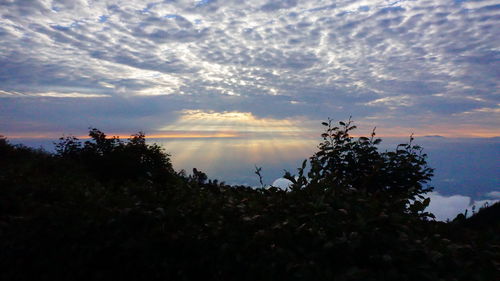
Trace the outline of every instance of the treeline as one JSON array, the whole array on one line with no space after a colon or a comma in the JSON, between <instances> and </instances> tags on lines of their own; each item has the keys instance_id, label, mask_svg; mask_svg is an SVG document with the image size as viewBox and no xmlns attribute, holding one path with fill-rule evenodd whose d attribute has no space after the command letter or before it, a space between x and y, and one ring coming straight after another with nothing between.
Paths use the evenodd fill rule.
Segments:
<instances>
[{"instance_id":1,"label":"treeline","mask_svg":"<svg viewBox=\"0 0 500 281\"><path fill-rule=\"evenodd\" d=\"M216 180L209 180L206 174L195 169L191 175L173 170L169 156L160 146L147 144L144 134L139 133L124 141L93 129L89 132L90 140L83 142L73 137L61 138L54 153L11 144L5 138L0 140L0 280L108 280L130 279L143 280L399 280L496 280L500 273L499 203L481 211L470 219L460 218L448 223L434 221L433 215L424 210L430 201L423 195L432 189L427 185L433 175L422 149L412 143L401 144L393 151L380 152L377 147L381 140L376 138L374 132L370 137L352 138L349 132L355 128L350 121L336 124L324 122L325 130L318 152L302 164L295 176L288 172L284 176L294 182L287 191L275 187L257 188L230 186Z\"/></svg>"}]
</instances>

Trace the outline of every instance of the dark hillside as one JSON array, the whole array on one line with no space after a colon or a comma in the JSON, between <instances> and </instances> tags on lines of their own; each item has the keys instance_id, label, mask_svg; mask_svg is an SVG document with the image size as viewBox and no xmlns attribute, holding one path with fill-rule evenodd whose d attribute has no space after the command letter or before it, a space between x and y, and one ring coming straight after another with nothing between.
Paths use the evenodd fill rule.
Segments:
<instances>
[{"instance_id":1,"label":"dark hillside","mask_svg":"<svg viewBox=\"0 0 500 281\"><path fill-rule=\"evenodd\" d=\"M468 227L473 228L481 229L492 228L498 228L500 221L500 201L490 206L480 209L478 213L475 214L466 220L464 224Z\"/></svg>"},{"instance_id":2,"label":"dark hillside","mask_svg":"<svg viewBox=\"0 0 500 281\"><path fill-rule=\"evenodd\" d=\"M336 125L330 121L325 123L325 131L318 151L299 168L296 176L288 172L285 176L294 182L289 192L273 187L255 189L243 186L230 186L216 180L211 180L202 172L195 169L191 175L173 170L169 156L159 146L146 144L144 135L140 133L125 141L109 137L95 129L90 131L91 140L83 143L74 138L61 139L54 154L21 146L11 146L5 138L0 140L0 280L117 280L121 279L160 280L472 280L495 280L499 275L500 250L498 238L491 226L495 224L498 231L498 204L483 210L468 220L446 223L434 222L433 215L424 211L429 202L423 195L432 189L428 184L432 174L421 148L410 143L399 145L394 151L378 152L377 145L382 141L373 136L354 139L348 134L355 128L350 121Z\"/></svg>"}]
</instances>

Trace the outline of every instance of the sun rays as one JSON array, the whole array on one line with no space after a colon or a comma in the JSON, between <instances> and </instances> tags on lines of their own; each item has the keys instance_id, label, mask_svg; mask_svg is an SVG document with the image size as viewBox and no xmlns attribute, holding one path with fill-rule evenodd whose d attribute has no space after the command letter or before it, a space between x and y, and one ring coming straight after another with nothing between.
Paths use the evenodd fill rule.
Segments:
<instances>
[{"instance_id":1,"label":"sun rays","mask_svg":"<svg viewBox=\"0 0 500 281\"><path fill-rule=\"evenodd\" d=\"M287 133L287 134L303 132L305 130L294 124L292 120L287 119L257 118L250 112L224 111L222 112L193 110L183 110L179 119L174 123L159 129L158 131L177 131L200 132L235 132L248 134L251 133Z\"/></svg>"},{"instance_id":2,"label":"sun rays","mask_svg":"<svg viewBox=\"0 0 500 281\"><path fill-rule=\"evenodd\" d=\"M174 161L179 167L189 169L193 159L198 159L197 167L210 171L214 170L217 163L228 162L239 162L246 165L269 163L278 163L299 157L307 157L315 147L318 139L309 137L312 133L301 124L299 120L264 118L258 118L249 112L226 111L222 112L194 110L184 110L177 121L158 130L154 140L164 146L167 151L171 153Z\"/></svg>"}]
</instances>

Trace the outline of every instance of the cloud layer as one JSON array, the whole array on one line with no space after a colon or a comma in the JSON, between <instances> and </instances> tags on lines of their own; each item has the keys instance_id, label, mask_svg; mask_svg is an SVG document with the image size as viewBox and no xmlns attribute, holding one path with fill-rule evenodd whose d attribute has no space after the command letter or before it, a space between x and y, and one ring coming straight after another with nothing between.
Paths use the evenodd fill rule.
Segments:
<instances>
[{"instance_id":1,"label":"cloud layer","mask_svg":"<svg viewBox=\"0 0 500 281\"><path fill-rule=\"evenodd\" d=\"M456 195L446 196L436 192L432 192L426 195L431 199L429 206L424 210L435 215L436 219L440 221L453 220L458 214L467 212L467 217L480 210L481 208L492 205L499 201L500 192L494 191L483 195L489 199L477 200L473 200L471 197L462 195ZM288 190L292 182L284 178L278 178L270 185L284 190Z\"/></svg>"},{"instance_id":2,"label":"cloud layer","mask_svg":"<svg viewBox=\"0 0 500 281\"><path fill-rule=\"evenodd\" d=\"M497 1L440 0L436 1L388 1L382 0L298 1L294 0L242 1L127 1L45 0L23 1L0 1L0 129L5 133L39 130L66 131L79 127L116 125L115 130L131 130L140 129L154 131L170 124L186 110L249 112L259 118L289 119L298 117L316 120L328 117L341 118L351 115L362 122L387 127L399 126L427 133L437 126L442 130L456 128L448 134L499 135L500 53L500 6Z\"/></svg>"},{"instance_id":3,"label":"cloud layer","mask_svg":"<svg viewBox=\"0 0 500 281\"><path fill-rule=\"evenodd\" d=\"M479 200L473 201L471 197L460 195L444 196L436 192L432 192L429 196L431 199L430 206L425 210L432 213L436 216L436 220L444 221L448 220L453 220L458 214L467 212L468 217L482 208L486 206L490 206L494 204L500 200L498 199L493 199L486 194L489 199Z\"/></svg>"}]
</instances>

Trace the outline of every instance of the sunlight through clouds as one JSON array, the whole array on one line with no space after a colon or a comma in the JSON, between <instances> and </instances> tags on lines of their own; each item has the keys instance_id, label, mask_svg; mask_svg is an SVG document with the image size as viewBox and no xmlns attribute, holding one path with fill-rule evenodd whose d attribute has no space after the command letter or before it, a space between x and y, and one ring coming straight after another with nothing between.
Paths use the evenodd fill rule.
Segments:
<instances>
[{"instance_id":1,"label":"sunlight through clouds","mask_svg":"<svg viewBox=\"0 0 500 281\"><path fill-rule=\"evenodd\" d=\"M293 165L299 165L300 161L312 155L318 142L314 139L292 138L217 138L214 137L210 138L185 138L169 139L165 138L151 139L149 141L158 143L168 151L172 156L172 160L176 169L184 169L188 171L195 167L204 171L211 175L216 175L222 179L233 180L235 176L241 177L239 183L243 179L246 174L251 176L253 181L253 175L254 165L275 166L279 166L278 173L283 171L283 163L289 163ZM195 164L192 159L196 159Z\"/></svg>"},{"instance_id":2,"label":"sunlight through clouds","mask_svg":"<svg viewBox=\"0 0 500 281\"><path fill-rule=\"evenodd\" d=\"M316 134L304 129L301 120L282 120L267 118L258 118L248 112L226 111L221 112L194 110L183 110L177 121L158 130L158 135L152 137L162 137L157 140L170 152L172 152L174 163L187 170L193 158L198 159L199 168L207 171L216 173L213 163L237 163L251 167L257 163L277 164L303 157L309 157L318 142Z\"/></svg>"},{"instance_id":3,"label":"sunlight through clouds","mask_svg":"<svg viewBox=\"0 0 500 281\"><path fill-rule=\"evenodd\" d=\"M165 131L200 132L217 132L234 133L243 136L259 135L262 136L266 135L281 136L301 136L302 133L309 132L301 126L300 120L291 120L285 119L281 120L269 118L258 118L249 112L225 111L221 112L196 110L184 110L177 121L170 125L158 129L158 132Z\"/></svg>"}]
</instances>

